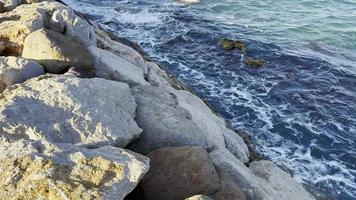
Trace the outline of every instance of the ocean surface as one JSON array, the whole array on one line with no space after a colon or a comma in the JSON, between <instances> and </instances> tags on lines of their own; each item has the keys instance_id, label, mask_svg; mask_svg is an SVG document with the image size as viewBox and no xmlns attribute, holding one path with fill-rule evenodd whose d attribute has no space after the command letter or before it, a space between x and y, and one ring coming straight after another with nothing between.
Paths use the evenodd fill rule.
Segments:
<instances>
[{"instance_id":1,"label":"ocean surface","mask_svg":"<svg viewBox=\"0 0 356 200\"><path fill-rule=\"evenodd\" d=\"M293 173L295 180L306 185L314 194L328 196L327 199L356 200L356 0L266 0L262 1L250 0L203 0L195 4L185 4L170 0L64 0L71 6L87 15L102 27L121 37L138 43L152 58L180 80L190 86L196 93L207 101L238 130L244 130L254 138L254 145L258 152ZM245 54L237 50L227 51L218 46L218 42L222 38L241 39L249 46ZM252 68L243 64L246 58L257 58L265 60L268 64L259 68Z\"/></svg>"}]
</instances>

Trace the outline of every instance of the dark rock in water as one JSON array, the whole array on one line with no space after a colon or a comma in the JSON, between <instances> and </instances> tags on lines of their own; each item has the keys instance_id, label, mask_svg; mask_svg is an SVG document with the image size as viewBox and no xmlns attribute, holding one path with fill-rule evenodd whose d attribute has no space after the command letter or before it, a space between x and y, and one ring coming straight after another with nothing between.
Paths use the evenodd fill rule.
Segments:
<instances>
[{"instance_id":1,"label":"dark rock in water","mask_svg":"<svg viewBox=\"0 0 356 200\"><path fill-rule=\"evenodd\" d=\"M246 51L247 47L247 45L243 42L238 40L224 39L226 38L219 40L219 45L225 49L225 50L229 50L238 49L243 52Z\"/></svg>"},{"instance_id":2,"label":"dark rock in water","mask_svg":"<svg viewBox=\"0 0 356 200\"><path fill-rule=\"evenodd\" d=\"M265 61L261 59L257 59L249 58L245 60L244 63L249 66L252 67L256 68L261 67L266 64L266 61Z\"/></svg>"}]
</instances>

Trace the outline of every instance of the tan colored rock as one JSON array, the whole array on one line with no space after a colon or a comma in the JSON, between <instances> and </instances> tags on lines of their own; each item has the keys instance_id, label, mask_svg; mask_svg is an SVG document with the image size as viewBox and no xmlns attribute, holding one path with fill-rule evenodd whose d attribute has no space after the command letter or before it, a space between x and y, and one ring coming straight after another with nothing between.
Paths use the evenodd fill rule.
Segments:
<instances>
[{"instance_id":1,"label":"tan colored rock","mask_svg":"<svg viewBox=\"0 0 356 200\"><path fill-rule=\"evenodd\" d=\"M86 70L89 70L93 68L93 59L91 55L87 49L82 45L78 43L72 38L67 37L57 32L51 30L45 29L40 29L28 35L25 40L23 52L22 57L36 61L45 67L48 72L53 73L59 73L66 69L70 67L74 67Z\"/></svg>"},{"instance_id":2,"label":"tan colored rock","mask_svg":"<svg viewBox=\"0 0 356 200\"><path fill-rule=\"evenodd\" d=\"M21 48L17 55L21 55L22 46L25 39L29 34L39 29L46 28L59 32L67 36L74 37L77 41L82 43L85 45L96 45L96 39L94 29L83 19L76 15L72 9L56 1L44 1L39 3L23 4L10 12L2 13L0 11L0 40L5 40L13 42ZM31 2L38 2L35 0L31 0Z\"/></svg>"},{"instance_id":3,"label":"tan colored rock","mask_svg":"<svg viewBox=\"0 0 356 200\"><path fill-rule=\"evenodd\" d=\"M0 136L5 137L11 141L15 141L21 138L28 138L34 140L45 140L56 143L69 143L91 147L99 147L105 145L114 145L120 147L124 147L139 136L142 131L134 121L136 105L133 97L127 84L119 82L96 78L92 79L82 79L74 76L60 75L44 75L37 78L32 79L22 84L17 84L9 87L5 90L0 99Z\"/></svg>"},{"instance_id":4,"label":"tan colored rock","mask_svg":"<svg viewBox=\"0 0 356 200\"><path fill-rule=\"evenodd\" d=\"M89 149L81 148L68 144L51 144L44 141L40 141L32 142L23 140L12 143L0 139L0 181L0 198L32 200L33 199L43 199L62 200L77 199L90 200L95 199L122 200L127 194L133 190L147 171L149 167L149 159L143 156L127 150L107 146L96 149Z\"/></svg>"},{"instance_id":5,"label":"tan colored rock","mask_svg":"<svg viewBox=\"0 0 356 200\"><path fill-rule=\"evenodd\" d=\"M27 80L44 74L44 68L40 65L32 61L27 60L23 58L17 57L1 57L0 55L0 92L3 92L7 86L13 85L13 84L25 82Z\"/></svg>"},{"instance_id":6,"label":"tan colored rock","mask_svg":"<svg viewBox=\"0 0 356 200\"><path fill-rule=\"evenodd\" d=\"M214 200L209 197L204 195L203 195L195 195L195 196L185 199L186 200Z\"/></svg>"},{"instance_id":7,"label":"tan colored rock","mask_svg":"<svg viewBox=\"0 0 356 200\"><path fill-rule=\"evenodd\" d=\"M149 171L140 184L145 196L145 200L180 200L191 197L192 195L199 194L208 195L214 193L219 187L219 180L213 164L210 159L206 150L201 147L180 147L176 148L162 148L152 152L147 155L151 161L151 166Z\"/></svg>"}]
</instances>

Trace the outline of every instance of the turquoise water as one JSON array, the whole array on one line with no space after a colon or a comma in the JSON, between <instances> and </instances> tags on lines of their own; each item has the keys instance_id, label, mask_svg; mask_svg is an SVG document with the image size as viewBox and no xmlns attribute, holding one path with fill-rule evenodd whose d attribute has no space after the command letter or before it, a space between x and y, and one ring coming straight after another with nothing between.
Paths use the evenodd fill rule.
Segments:
<instances>
[{"instance_id":1,"label":"turquoise water","mask_svg":"<svg viewBox=\"0 0 356 200\"><path fill-rule=\"evenodd\" d=\"M313 0L297 0L293 1L281 0L270 1L204 0L196 4L184 4L169 0L66 0L69 4L85 14L102 27L121 37L138 43L151 56L154 61L158 62L179 79L192 87L198 95L206 100L223 116L230 122L233 128L246 131L253 137L255 148L262 154L293 174L295 180L304 184L317 196L325 196L331 199L356 200L356 0ZM243 40L249 47L244 55L239 51L225 51L217 45L220 38L227 38ZM265 59L268 63L263 67L254 70L243 63L246 57Z\"/></svg>"}]
</instances>

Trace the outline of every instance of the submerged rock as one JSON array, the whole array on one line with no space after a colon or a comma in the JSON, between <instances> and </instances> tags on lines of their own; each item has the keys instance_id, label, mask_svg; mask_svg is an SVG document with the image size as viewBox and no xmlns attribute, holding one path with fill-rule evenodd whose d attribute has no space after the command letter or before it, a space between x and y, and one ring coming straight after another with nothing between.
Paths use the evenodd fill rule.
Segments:
<instances>
[{"instance_id":1,"label":"submerged rock","mask_svg":"<svg viewBox=\"0 0 356 200\"><path fill-rule=\"evenodd\" d=\"M81 148L68 144L51 144L44 141L39 141L33 142L22 140L12 143L0 140L0 182L0 197L11 197L11 199L93 199L122 200L128 193L132 191L147 171L149 167L149 159L143 156L127 150L106 146L96 149L89 149Z\"/></svg>"},{"instance_id":2,"label":"submerged rock","mask_svg":"<svg viewBox=\"0 0 356 200\"><path fill-rule=\"evenodd\" d=\"M142 130L139 128L134 120L136 105L133 97L127 84L118 82L95 78L96 79L82 79L72 76L44 75L21 84L15 85L10 87L5 91L0 99L0 135L4 136L12 141L22 138L27 138L35 140L43 139L57 143L70 143L92 147L96 147L104 145L115 145L120 147L124 147L131 141L139 136Z\"/></svg>"},{"instance_id":3,"label":"submerged rock","mask_svg":"<svg viewBox=\"0 0 356 200\"><path fill-rule=\"evenodd\" d=\"M0 55L0 92L3 92L7 86L13 85L13 84L25 82L27 80L44 74L44 68L40 65L35 62L27 60L23 58L17 57L1 57Z\"/></svg>"},{"instance_id":4,"label":"submerged rock","mask_svg":"<svg viewBox=\"0 0 356 200\"><path fill-rule=\"evenodd\" d=\"M261 59L256 59L248 58L250 59L246 59L244 62L245 64L251 67L255 67L256 68L261 67L266 64L266 61L265 61Z\"/></svg>"},{"instance_id":5,"label":"submerged rock","mask_svg":"<svg viewBox=\"0 0 356 200\"><path fill-rule=\"evenodd\" d=\"M214 193L219 187L219 180L213 164L209 157L209 156L205 149L201 147L179 147L177 148L162 148L152 152L147 155L151 161L151 166L149 171L140 184L140 185L143 190L146 200L182 200L196 194L201 194L208 195Z\"/></svg>"},{"instance_id":6,"label":"submerged rock","mask_svg":"<svg viewBox=\"0 0 356 200\"><path fill-rule=\"evenodd\" d=\"M32 33L27 36L24 43L24 47L22 57L36 61L45 67L48 72L53 73L59 73L66 69L70 67L74 67L82 69L89 70L93 68L93 59L91 55L87 49L81 44L76 42L73 38L67 37L60 33L51 30L45 29L41 29Z\"/></svg>"},{"instance_id":7,"label":"submerged rock","mask_svg":"<svg viewBox=\"0 0 356 200\"><path fill-rule=\"evenodd\" d=\"M247 46L244 42L243 42L239 40L223 39L222 38L219 42L219 45L226 50L239 49L239 50L244 52L245 50L246 52Z\"/></svg>"},{"instance_id":8,"label":"submerged rock","mask_svg":"<svg viewBox=\"0 0 356 200\"><path fill-rule=\"evenodd\" d=\"M97 48L97 47L92 46L88 48L94 58L94 63L95 73L97 77L103 78L111 80L120 81L125 82L132 86L139 85L149 85L144 78L144 71L140 68L132 64L120 57L108 51Z\"/></svg>"}]
</instances>

